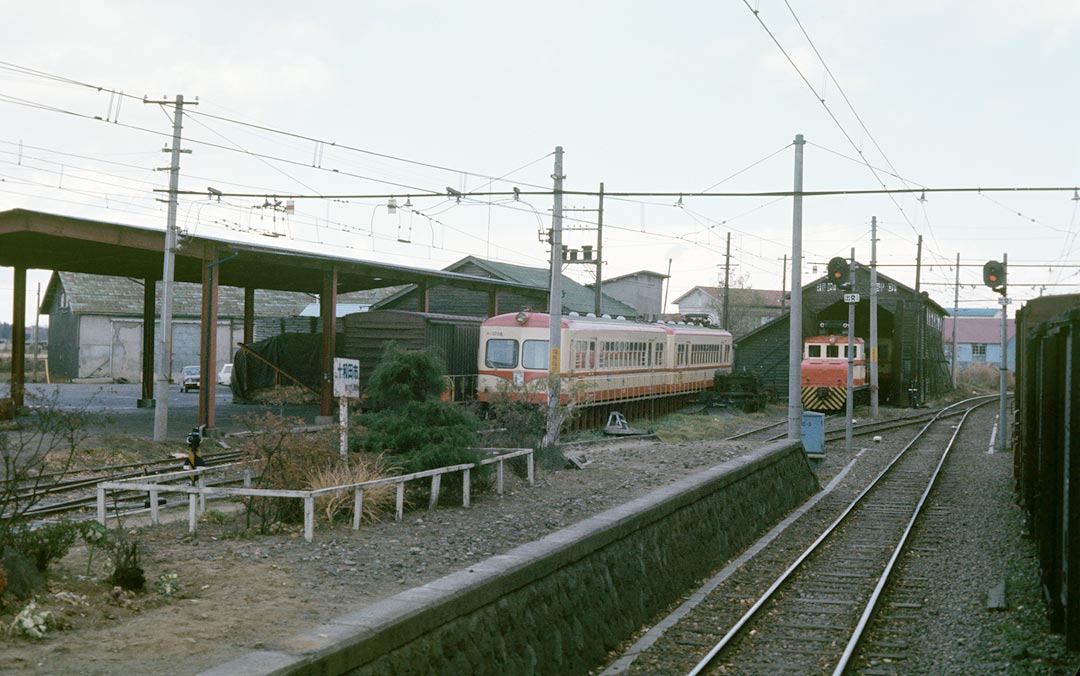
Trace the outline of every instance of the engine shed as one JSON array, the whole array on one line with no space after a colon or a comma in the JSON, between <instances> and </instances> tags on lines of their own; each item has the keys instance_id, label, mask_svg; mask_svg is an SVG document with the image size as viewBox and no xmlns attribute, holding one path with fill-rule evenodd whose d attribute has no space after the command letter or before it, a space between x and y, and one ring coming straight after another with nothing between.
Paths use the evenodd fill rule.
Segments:
<instances>
[{"instance_id":1,"label":"engine shed","mask_svg":"<svg viewBox=\"0 0 1080 676\"><path fill-rule=\"evenodd\" d=\"M881 402L899 406L914 405L951 389L951 377L944 351L942 328L946 311L923 291L916 295L915 290L879 272L877 276L877 305L879 392ZM755 372L776 397L787 397L789 362L788 353L790 311L735 341L734 370ZM848 309L843 290L823 276L802 287L803 318L802 325L803 338L831 332L829 327L838 327L847 321ZM860 263L856 268L853 292L861 298L855 307L855 335L869 342L870 308L870 268Z\"/></svg>"}]
</instances>

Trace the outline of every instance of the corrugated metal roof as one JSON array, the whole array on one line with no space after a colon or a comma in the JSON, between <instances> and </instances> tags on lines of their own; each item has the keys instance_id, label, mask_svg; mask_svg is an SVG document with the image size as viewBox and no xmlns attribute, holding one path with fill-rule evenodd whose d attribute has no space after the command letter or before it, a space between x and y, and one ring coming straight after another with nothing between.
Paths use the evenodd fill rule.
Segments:
<instances>
[{"instance_id":1,"label":"corrugated metal roof","mask_svg":"<svg viewBox=\"0 0 1080 676\"><path fill-rule=\"evenodd\" d=\"M69 272L55 272L51 280L43 304L46 309L57 289L58 279L67 297L72 313L114 316L142 316L144 286L142 280L128 278ZM256 315L260 317L283 317L297 315L314 299L310 294L296 292L257 290L255 294ZM174 282L173 314L180 317L197 317L201 316L202 288L200 284ZM220 286L218 312L220 317L244 317L244 290L235 287ZM157 301L156 309L160 310L162 285L158 284L156 290Z\"/></svg>"},{"instance_id":2,"label":"corrugated metal roof","mask_svg":"<svg viewBox=\"0 0 1080 676\"><path fill-rule=\"evenodd\" d=\"M943 321L942 337L947 344L952 342L952 322L957 321L957 344L1001 344L1001 317L994 318L974 317L960 317L956 318L946 317ZM1011 341L1015 335L1015 323L1014 319L1007 319L1007 338Z\"/></svg>"}]
</instances>

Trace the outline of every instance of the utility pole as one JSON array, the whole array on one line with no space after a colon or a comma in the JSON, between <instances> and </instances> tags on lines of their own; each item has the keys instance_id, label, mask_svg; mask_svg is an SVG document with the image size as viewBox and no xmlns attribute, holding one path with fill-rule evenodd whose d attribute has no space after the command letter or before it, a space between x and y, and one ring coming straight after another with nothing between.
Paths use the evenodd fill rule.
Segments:
<instances>
[{"instance_id":1,"label":"utility pole","mask_svg":"<svg viewBox=\"0 0 1080 676\"><path fill-rule=\"evenodd\" d=\"M854 357L855 313L855 306L858 301L858 295L855 291L855 249L851 248L848 285L849 293L845 294L848 306L847 347L847 367L845 449L851 451L853 439Z\"/></svg>"},{"instance_id":2,"label":"utility pole","mask_svg":"<svg viewBox=\"0 0 1080 676\"><path fill-rule=\"evenodd\" d=\"M951 377L953 390L957 388L958 384L957 357L957 333L958 315L959 281L960 255L958 251L955 277L954 296L954 308L952 318L952 338L951 361Z\"/></svg>"},{"instance_id":3,"label":"utility pole","mask_svg":"<svg viewBox=\"0 0 1080 676\"><path fill-rule=\"evenodd\" d=\"M784 254L783 259L782 286L781 284L781 308L782 310L786 308L786 300L784 296L787 291L787 254Z\"/></svg>"},{"instance_id":4,"label":"utility pole","mask_svg":"<svg viewBox=\"0 0 1080 676\"><path fill-rule=\"evenodd\" d=\"M727 240L725 258L724 298L723 319L723 329L730 331L729 317L730 297L730 287L729 283L730 269L730 241L731 237L730 232L727 235Z\"/></svg>"},{"instance_id":5,"label":"utility pole","mask_svg":"<svg viewBox=\"0 0 1080 676\"><path fill-rule=\"evenodd\" d=\"M923 237L919 234L917 242L916 281L915 282L915 298L916 304L914 310L915 325L914 330L914 354L913 371L914 385L910 392L913 399L913 407L917 407L922 401L923 384L921 380L922 334L921 320L922 316L921 281L921 254Z\"/></svg>"},{"instance_id":6,"label":"utility pole","mask_svg":"<svg viewBox=\"0 0 1080 676\"><path fill-rule=\"evenodd\" d=\"M1006 404L1007 372L1007 310L1009 302L1006 285L1002 290L1002 296L1000 300L1002 317L1001 322L1001 348L999 394L999 417L998 436L996 445L999 452L1003 452L1007 449L1006 436L1008 432L1008 422ZM1007 269L1007 252L1003 256L1002 263L1005 274L1003 279L1008 280Z\"/></svg>"},{"instance_id":7,"label":"utility pole","mask_svg":"<svg viewBox=\"0 0 1080 676\"><path fill-rule=\"evenodd\" d=\"M167 438L169 382L171 378L172 360L172 317L174 266L177 240L176 223L178 200L180 154L192 152L180 149L184 100L182 95L177 95L174 102L172 147L162 150L171 154L167 223L162 275L161 331L158 337L154 394L155 402L154 441L163 441ZM145 103L168 105L169 100L153 101L143 99ZM202 373L203 379L215 377L213 373Z\"/></svg>"},{"instance_id":8,"label":"utility pole","mask_svg":"<svg viewBox=\"0 0 1080 676\"><path fill-rule=\"evenodd\" d=\"M562 259L562 193L564 176L563 171L563 148L558 145L555 149L555 160L553 177L553 201L551 237L551 276L549 296L549 355L548 406L546 432L544 440L544 446L554 445L557 441L561 424L558 413L561 396L561 375L560 371L561 343L562 287L561 279Z\"/></svg>"},{"instance_id":9,"label":"utility pole","mask_svg":"<svg viewBox=\"0 0 1080 676\"><path fill-rule=\"evenodd\" d=\"M596 262L595 305L594 313L598 317L602 317L602 238L603 216L604 188L604 183L601 181L599 189L599 197L597 227Z\"/></svg>"},{"instance_id":10,"label":"utility pole","mask_svg":"<svg viewBox=\"0 0 1080 676\"><path fill-rule=\"evenodd\" d=\"M878 330L877 307L878 297L876 261L877 227L876 216L873 216L871 222L872 235L871 240L870 288L869 349L870 416L875 419L879 413L879 395Z\"/></svg>"},{"instance_id":11,"label":"utility pole","mask_svg":"<svg viewBox=\"0 0 1080 676\"><path fill-rule=\"evenodd\" d=\"M788 391L788 439L795 440L801 438L801 421L802 413L801 390L802 318L801 279L802 245L802 208L804 139L802 134L797 134L794 141L795 153L793 200L791 307L789 318L789 368Z\"/></svg>"}]
</instances>

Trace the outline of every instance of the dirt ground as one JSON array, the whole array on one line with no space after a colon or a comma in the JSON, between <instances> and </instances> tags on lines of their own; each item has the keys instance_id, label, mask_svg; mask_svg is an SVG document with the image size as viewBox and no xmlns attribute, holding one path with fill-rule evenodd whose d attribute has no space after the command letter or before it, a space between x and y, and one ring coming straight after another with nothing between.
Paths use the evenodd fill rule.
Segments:
<instances>
[{"instance_id":1,"label":"dirt ground","mask_svg":"<svg viewBox=\"0 0 1080 676\"><path fill-rule=\"evenodd\" d=\"M124 528L143 544L148 591L137 595L116 593L103 580L107 572L99 555L87 576L87 548L78 545L50 570L48 593L41 594L37 603L52 614L57 626L39 640L0 631L0 672L60 674L195 674L261 646L271 638L292 635L401 591L432 580L634 498L667 483L747 451L749 446L740 443L691 441L678 443L628 439L567 450L571 455L583 454L590 464L580 470L540 471L534 487L509 473L506 493L500 498L492 492L474 496L471 508L450 504L446 498L436 510L408 510L402 523L389 518L352 532L346 524L330 525L320 518L312 543L305 542L299 529L268 536L241 534L237 515L224 504L211 502L196 535L188 534L185 509L170 522L151 528L130 520ZM176 575L177 591L154 589L161 577ZM0 624L9 625L19 608L0 610Z\"/></svg>"}]
</instances>

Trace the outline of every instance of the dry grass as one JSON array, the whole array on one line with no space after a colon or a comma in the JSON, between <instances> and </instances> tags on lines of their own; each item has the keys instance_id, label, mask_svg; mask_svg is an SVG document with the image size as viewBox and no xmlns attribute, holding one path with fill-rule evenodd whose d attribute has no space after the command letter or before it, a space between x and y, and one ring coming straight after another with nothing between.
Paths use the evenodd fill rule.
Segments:
<instances>
[{"instance_id":1,"label":"dry grass","mask_svg":"<svg viewBox=\"0 0 1080 676\"><path fill-rule=\"evenodd\" d=\"M999 389L1000 377L999 365L987 363L971 363L958 373L958 388L965 390L969 389L976 393L983 393L994 392ZM1007 385L1011 388L1014 383L1013 373L1009 371Z\"/></svg>"},{"instance_id":2,"label":"dry grass","mask_svg":"<svg viewBox=\"0 0 1080 676\"><path fill-rule=\"evenodd\" d=\"M384 478L396 474L396 467L382 454L354 454L350 459L348 468L341 464L319 468L310 473L307 480L307 490L314 490L363 482ZM384 485L365 489L363 493L362 520L370 523L378 521L383 514L393 510L395 501L396 485ZM353 515L354 495L352 490L333 493L316 498L316 509L322 512L331 524L338 519L351 519Z\"/></svg>"}]
</instances>

